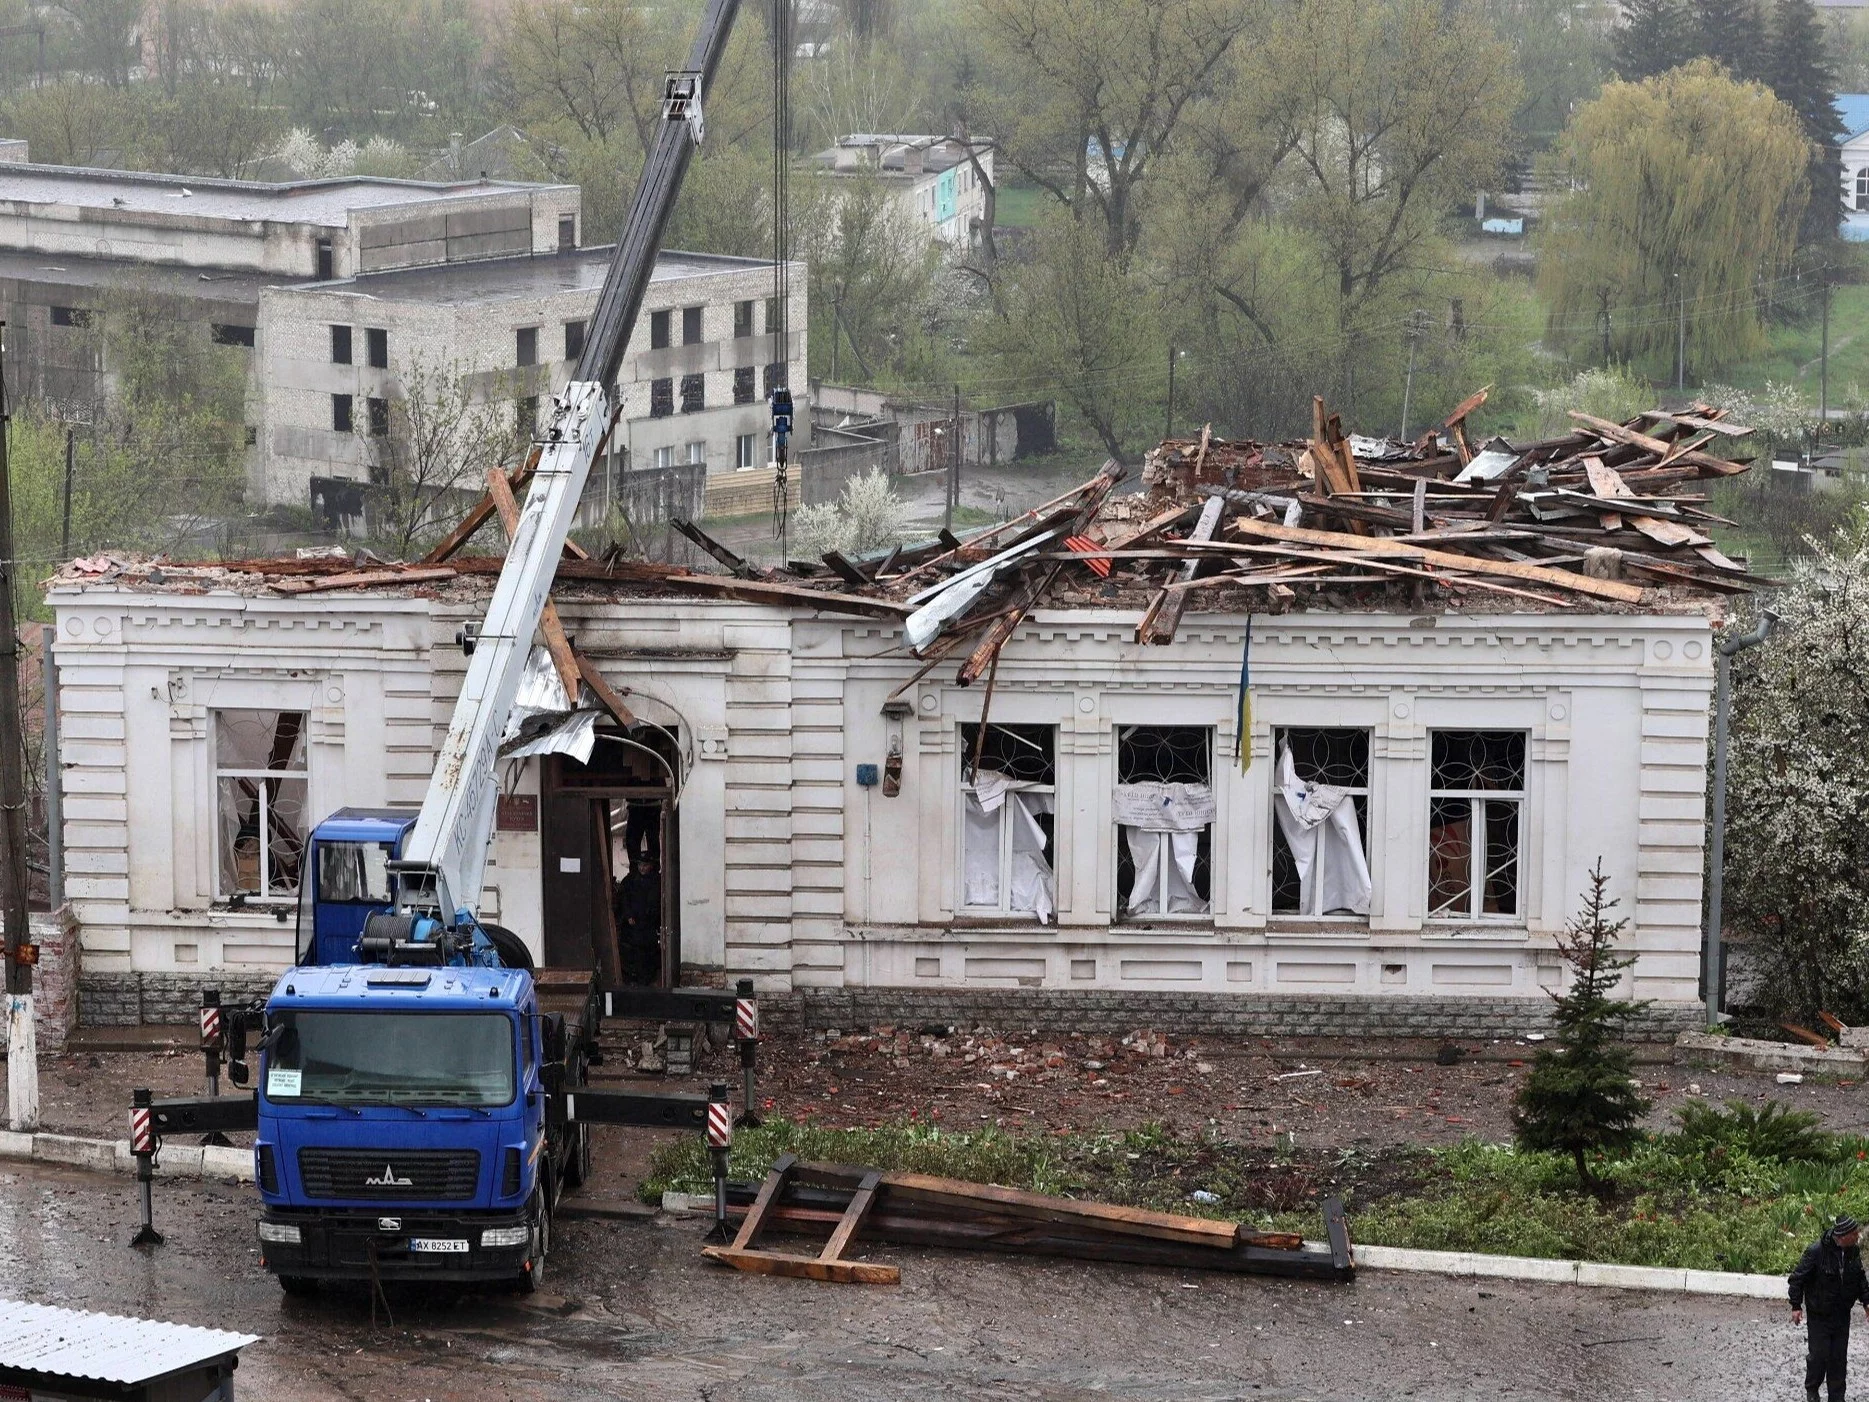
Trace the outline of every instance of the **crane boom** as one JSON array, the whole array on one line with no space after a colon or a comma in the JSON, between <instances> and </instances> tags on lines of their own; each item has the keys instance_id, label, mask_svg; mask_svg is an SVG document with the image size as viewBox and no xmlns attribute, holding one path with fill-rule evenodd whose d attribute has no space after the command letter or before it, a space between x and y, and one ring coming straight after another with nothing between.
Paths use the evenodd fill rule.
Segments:
<instances>
[{"instance_id":1,"label":"crane boom","mask_svg":"<svg viewBox=\"0 0 1869 1402\"><path fill-rule=\"evenodd\" d=\"M554 401L550 424L537 446L537 466L489 606L417 822L397 864L400 911L428 913L450 927L463 915L472 923L477 912L494 815L498 750L569 529L588 475L614 414L614 382L642 302L669 218L701 130L701 106L728 42L740 0L709 0L684 73L669 75L660 123L571 381Z\"/></svg>"}]
</instances>

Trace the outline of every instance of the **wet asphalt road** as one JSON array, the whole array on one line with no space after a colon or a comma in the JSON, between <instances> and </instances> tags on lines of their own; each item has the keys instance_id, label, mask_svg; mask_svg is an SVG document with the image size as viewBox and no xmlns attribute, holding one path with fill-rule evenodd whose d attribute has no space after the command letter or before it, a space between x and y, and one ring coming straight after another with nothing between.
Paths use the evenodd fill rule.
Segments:
<instances>
[{"instance_id":1,"label":"wet asphalt road","mask_svg":"<svg viewBox=\"0 0 1869 1402\"><path fill-rule=\"evenodd\" d=\"M1135 1268L898 1250L873 1254L902 1265L900 1288L832 1285L731 1274L698 1258L704 1225L692 1219L564 1221L539 1294L467 1296L446 1304L394 1295L395 1324L373 1323L363 1292L287 1302L257 1262L251 1192L232 1186L158 1184L157 1219L169 1242L149 1255L124 1247L136 1223L132 1180L11 1164L0 1170L0 1292L41 1302L176 1320L263 1335L244 1355L236 1383L245 1402L649 1399L691 1402L850 1402L854 1399L1318 1399L1548 1399L1795 1400L1801 1340L1774 1304L1370 1274L1349 1288ZM1869 1329L1857 1329L1857 1371L1869 1369Z\"/></svg>"}]
</instances>

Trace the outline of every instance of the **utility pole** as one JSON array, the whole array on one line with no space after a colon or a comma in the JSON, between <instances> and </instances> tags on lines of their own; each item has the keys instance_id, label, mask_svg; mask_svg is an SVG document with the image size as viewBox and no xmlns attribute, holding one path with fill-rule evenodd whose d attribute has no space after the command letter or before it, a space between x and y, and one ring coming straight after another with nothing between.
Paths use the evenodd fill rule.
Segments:
<instances>
[{"instance_id":1,"label":"utility pole","mask_svg":"<svg viewBox=\"0 0 1869 1402\"><path fill-rule=\"evenodd\" d=\"M1677 392L1684 392L1685 360L1686 307L1685 286L1678 272L1673 274L1676 283L1679 302L1679 315L1677 347Z\"/></svg>"},{"instance_id":2,"label":"utility pole","mask_svg":"<svg viewBox=\"0 0 1869 1402\"><path fill-rule=\"evenodd\" d=\"M10 410L7 402L4 368L4 322L0 320L0 915L4 924L6 1015L8 1030L8 1127L21 1133L36 1129L39 1111L31 971L32 948L28 929L23 726L20 709L18 629L14 613L15 551L10 493Z\"/></svg>"},{"instance_id":3,"label":"utility pole","mask_svg":"<svg viewBox=\"0 0 1869 1402\"><path fill-rule=\"evenodd\" d=\"M1814 447L1820 444L1823 431L1827 425L1828 385L1829 322L1831 291L1827 261L1820 267L1822 310L1822 320L1820 367L1820 414L1815 437Z\"/></svg>"},{"instance_id":4,"label":"utility pole","mask_svg":"<svg viewBox=\"0 0 1869 1402\"><path fill-rule=\"evenodd\" d=\"M60 559L61 563L71 558L70 542L72 503L75 469L75 429L68 426L66 439Z\"/></svg>"},{"instance_id":5,"label":"utility pole","mask_svg":"<svg viewBox=\"0 0 1869 1402\"><path fill-rule=\"evenodd\" d=\"M1168 345L1168 364L1167 397L1164 436L1164 442L1173 437L1173 429L1175 398L1175 377L1177 354L1176 348L1172 342Z\"/></svg>"},{"instance_id":6,"label":"utility pole","mask_svg":"<svg viewBox=\"0 0 1869 1402\"><path fill-rule=\"evenodd\" d=\"M1417 350L1420 338L1425 332L1425 312L1418 308L1411 312L1405 323L1405 337L1408 343L1409 351L1398 438L1405 443L1408 439L1408 425Z\"/></svg>"},{"instance_id":7,"label":"utility pole","mask_svg":"<svg viewBox=\"0 0 1869 1402\"><path fill-rule=\"evenodd\" d=\"M952 519L960 504L961 480L960 472L962 447L961 398L960 386L956 383L953 388L953 404L949 458L948 495L948 528L952 530Z\"/></svg>"}]
</instances>

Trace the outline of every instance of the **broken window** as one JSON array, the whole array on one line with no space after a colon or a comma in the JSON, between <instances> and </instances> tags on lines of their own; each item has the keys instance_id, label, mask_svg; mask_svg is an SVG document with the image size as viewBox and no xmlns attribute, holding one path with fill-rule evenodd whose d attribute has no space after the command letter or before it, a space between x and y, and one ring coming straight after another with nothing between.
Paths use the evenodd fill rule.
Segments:
<instances>
[{"instance_id":1,"label":"broken window","mask_svg":"<svg viewBox=\"0 0 1869 1402\"><path fill-rule=\"evenodd\" d=\"M576 217L572 215L561 215L558 220L558 251L563 252L573 251L577 246Z\"/></svg>"},{"instance_id":2,"label":"broken window","mask_svg":"<svg viewBox=\"0 0 1869 1402\"><path fill-rule=\"evenodd\" d=\"M979 724L961 726L960 776L962 791L962 909L969 914L1033 915L1041 924L1050 921L1055 911L1055 878L1049 855L1053 848L1055 800L1055 730L1048 726L987 724L983 740Z\"/></svg>"},{"instance_id":3,"label":"broken window","mask_svg":"<svg viewBox=\"0 0 1869 1402\"><path fill-rule=\"evenodd\" d=\"M333 241L328 238L321 238L316 241L315 250L315 275L318 281L331 281L336 277Z\"/></svg>"},{"instance_id":4,"label":"broken window","mask_svg":"<svg viewBox=\"0 0 1869 1402\"><path fill-rule=\"evenodd\" d=\"M1116 875L1118 919L1177 914L1206 914L1211 912L1211 838L1215 807L1211 776L1212 731L1206 727L1133 725L1117 729L1117 784L1112 801L1117 827Z\"/></svg>"},{"instance_id":5,"label":"broken window","mask_svg":"<svg viewBox=\"0 0 1869 1402\"><path fill-rule=\"evenodd\" d=\"M252 348L256 345L256 328L251 325L224 323L210 323L211 341L217 345Z\"/></svg>"},{"instance_id":6,"label":"broken window","mask_svg":"<svg viewBox=\"0 0 1869 1402\"><path fill-rule=\"evenodd\" d=\"M307 829L306 714L294 711L230 710L214 712L214 730L219 898L242 896L259 899L290 898L298 889Z\"/></svg>"},{"instance_id":7,"label":"broken window","mask_svg":"<svg viewBox=\"0 0 1869 1402\"><path fill-rule=\"evenodd\" d=\"M1428 849L1429 912L1430 918L1466 919L1520 915L1520 839L1525 780L1527 735L1519 731L1436 731L1431 733L1431 780Z\"/></svg>"},{"instance_id":8,"label":"broken window","mask_svg":"<svg viewBox=\"0 0 1869 1402\"><path fill-rule=\"evenodd\" d=\"M371 436L378 437L388 436L390 429L390 413L388 401L383 398L371 397L366 400L367 407L369 432Z\"/></svg>"},{"instance_id":9,"label":"broken window","mask_svg":"<svg viewBox=\"0 0 1869 1402\"><path fill-rule=\"evenodd\" d=\"M780 333L782 329L781 323L784 307L782 298L771 297L764 300L764 326L766 335L775 335Z\"/></svg>"},{"instance_id":10,"label":"broken window","mask_svg":"<svg viewBox=\"0 0 1869 1402\"><path fill-rule=\"evenodd\" d=\"M755 367L744 366L734 369L733 390L733 402L737 405L749 404L754 401L756 394L756 376Z\"/></svg>"},{"instance_id":11,"label":"broken window","mask_svg":"<svg viewBox=\"0 0 1869 1402\"><path fill-rule=\"evenodd\" d=\"M698 373L683 376L681 382L681 410L684 414L705 410L705 375Z\"/></svg>"},{"instance_id":12,"label":"broken window","mask_svg":"<svg viewBox=\"0 0 1869 1402\"><path fill-rule=\"evenodd\" d=\"M353 431L353 396L348 394L333 394L331 398L332 404L332 426L334 432L349 433Z\"/></svg>"},{"instance_id":13,"label":"broken window","mask_svg":"<svg viewBox=\"0 0 1869 1402\"><path fill-rule=\"evenodd\" d=\"M671 312L665 309L652 312L650 316L650 341L651 349L665 349L671 345Z\"/></svg>"},{"instance_id":14,"label":"broken window","mask_svg":"<svg viewBox=\"0 0 1869 1402\"><path fill-rule=\"evenodd\" d=\"M53 326L76 328L84 328L92 325L93 313L87 309L55 305L50 308L50 321Z\"/></svg>"},{"instance_id":15,"label":"broken window","mask_svg":"<svg viewBox=\"0 0 1869 1402\"><path fill-rule=\"evenodd\" d=\"M734 316L734 339L751 338L754 334L754 311L755 303L751 300L743 300L735 303Z\"/></svg>"},{"instance_id":16,"label":"broken window","mask_svg":"<svg viewBox=\"0 0 1869 1402\"><path fill-rule=\"evenodd\" d=\"M1370 779L1370 732L1365 729L1275 727L1274 820L1272 842L1272 912L1312 916L1369 914L1372 891L1367 844Z\"/></svg>"},{"instance_id":17,"label":"broken window","mask_svg":"<svg viewBox=\"0 0 1869 1402\"><path fill-rule=\"evenodd\" d=\"M564 355L566 360L575 361L581 357L585 344L587 323L583 320L575 320L564 323Z\"/></svg>"},{"instance_id":18,"label":"broken window","mask_svg":"<svg viewBox=\"0 0 1869 1402\"><path fill-rule=\"evenodd\" d=\"M764 372L764 395L769 399L775 389L788 387L788 370L785 362L776 362L766 365Z\"/></svg>"},{"instance_id":19,"label":"broken window","mask_svg":"<svg viewBox=\"0 0 1869 1402\"><path fill-rule=\"evenodd\" d=\"M673 378L662 378L651 381L650 390L650 417L664 417L673 414Z\"/></svg>"},{"instance_id":20,"label":"broken window","mask_svg":"<svg viewBox=\"0 0 1869 1402\"><path fill-rule=\"evenodd\" d=\"M538 365L538 327L523 327L516 330L516 361L520 368Z\"/></svg>"},{"instance_id":21,"label":"broken window","mask_svg":"<svg viewBox=\"0 0 1869 1402\"><path fill-rule=\"evenodd\" d=\"M347 325L330 325L331 361L335 364L351 364L353 360L352 339L352 328Z\"/></svg>"},{"instance_id":22,"label":"broken window","mask_svg":"<svg viewBox=\"0 0 1869 1402\"><path fill-rule=\"evenodd\" d=\"M683 345L701 344L704 338L703 329L703 317L704 309L701 305L683 308Z\"/></svg>"},{"instance_id":23,"label":"broken window","mask_svg":"<svg viewBox=\"0 0 1869 1402\"><path fill-rule=\"evenodd\" d=\"M388 334L386 328L366 328L366 349L368 366L374 368L387 369L389 364L388 345Z\"/></svg>"}]
</instances>

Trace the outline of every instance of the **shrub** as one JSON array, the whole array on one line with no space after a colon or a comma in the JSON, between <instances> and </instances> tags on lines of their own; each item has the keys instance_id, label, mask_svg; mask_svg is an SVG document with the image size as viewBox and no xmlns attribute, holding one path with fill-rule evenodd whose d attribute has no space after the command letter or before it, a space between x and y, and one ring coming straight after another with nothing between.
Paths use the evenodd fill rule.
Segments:
<instances>
[{"instance_id":1,"label":"shrub","mask_svg":"<svg viewBox=\"0 0 1869 1402\"><path fill-rule=\"evenodd\" d=\"M1688 1102L1677 1113L1680 1140L1690 1151L1703 1153L1718 1148L1780 1163L1828 1161L1835 1156L1838 1137L1822 1129L1818 1115L1789 1109L1781 1102L1773 1101L1760 1108L1739 1100L1729 1100L1722 1109L1702 1102Z\"/></svg>"}]
</instances>

